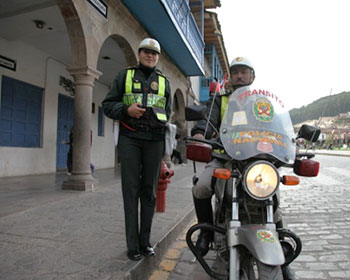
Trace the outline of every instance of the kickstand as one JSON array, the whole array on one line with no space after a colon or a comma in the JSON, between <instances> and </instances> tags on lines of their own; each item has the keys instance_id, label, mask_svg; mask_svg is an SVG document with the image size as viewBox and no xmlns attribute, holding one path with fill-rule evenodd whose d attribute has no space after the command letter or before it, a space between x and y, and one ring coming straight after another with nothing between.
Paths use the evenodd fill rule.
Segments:
<instances>
[{"instance_id":1,"label":"kickstand","mask_svg":"<svg viewBox=\"0 0 350 280\"><path fill-rule=\"evenodd\" d=\"M194 175L192 179L193 186L194 185L196 185L199 179L197 175L196 174L196 163L197 162L193 161Z\"/></svg>"}]
</instances>

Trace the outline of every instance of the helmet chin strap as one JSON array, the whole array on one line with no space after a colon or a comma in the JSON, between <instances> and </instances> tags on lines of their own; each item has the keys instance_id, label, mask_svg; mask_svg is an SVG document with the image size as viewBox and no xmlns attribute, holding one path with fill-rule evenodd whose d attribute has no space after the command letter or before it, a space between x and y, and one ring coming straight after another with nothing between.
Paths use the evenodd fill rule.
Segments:
<instances>
[{"instance_id":1,"label":"helmet chin strap","mask_svg":"<svg viewBox=\"0 0 350 280\"><path fill-rule=\"evenodd\" d=\"M250 75L250 80L249 78L250 82L249 84L250 86L253 82L255 78L255 71L252 69L251 68Z\"/></svg>"}]
</instances>

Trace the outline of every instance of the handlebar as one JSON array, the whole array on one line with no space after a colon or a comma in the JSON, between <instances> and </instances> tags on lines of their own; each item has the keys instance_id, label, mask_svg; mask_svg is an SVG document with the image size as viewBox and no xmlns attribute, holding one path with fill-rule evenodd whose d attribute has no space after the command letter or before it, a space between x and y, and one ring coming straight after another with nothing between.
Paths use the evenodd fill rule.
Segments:
<instances>
[{"instance_id":1,"label":"handlebar","mask_svg":"<svg viewBox=\"0 0 350 280\"><path fill-rule=\"evenodd\" d=\"M211 145L213 149L224 149L223 145L219 142L215 140L201 139L194 137L186 137L184 138L185 142L192 141L199 142Z\"/></svg>"},{"instance_id":2,"label":"handlebar","mask_svg":"<svg viewBox=\"0 0 350 280\"><path fill-rule=\"evenodd\" d=\"M300 158L305 157L308 159L315 157L315 154L311 153L304 152L306 153L298 153L296 154L296 158Z\"/></svg>"}]
</instances>

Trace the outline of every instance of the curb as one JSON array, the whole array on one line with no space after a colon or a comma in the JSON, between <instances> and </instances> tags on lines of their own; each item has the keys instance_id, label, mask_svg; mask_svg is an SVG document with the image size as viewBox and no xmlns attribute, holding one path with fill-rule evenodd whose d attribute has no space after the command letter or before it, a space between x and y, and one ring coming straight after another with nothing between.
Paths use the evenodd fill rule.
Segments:
<instances>
[{"instance_id":1,"label":"curb","mask_svg":"<svg viewBox=\"0 0 350 280\"><path fill-rule=\"evenodd\" d=\"M172 245L193 219L195 215L194 207L181 218L164 236L154 247L156 253L155 257L144 258L126 272L124 276L124 280L143 280L152 274L153 270L157 269L157 268L170 247Z\"/></svg>"},{"instance_id":2,"label":"curb","mask_svg":"<svg viewBox=\"0 0 350 280\"><path fill-rule=\"evenodd\" d=\"M315 154L321 155L334 156L350 157L350 155L347 154L335 153L319 152L315 152Z\"/></svg>"},{"instance_id":3,"label":"curb","mask_svg":"<svg viewBox=\"0 0 350 280\"><path fill-rule=\"evenodd\" d=\"M335 156L350 157L350 151L336 151L318 150L300 150L300 152L311 152L315 154L316 155L320 155Z\"/></svg>"}]
</instances>

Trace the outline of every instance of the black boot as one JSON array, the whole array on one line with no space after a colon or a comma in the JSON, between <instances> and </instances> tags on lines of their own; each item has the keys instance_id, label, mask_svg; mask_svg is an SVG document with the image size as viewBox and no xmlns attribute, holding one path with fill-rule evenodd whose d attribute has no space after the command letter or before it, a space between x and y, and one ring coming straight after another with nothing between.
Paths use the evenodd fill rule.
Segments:
<instances>
[{"instance_id":1,"label":"black boot","mask_svg":"<svg viewBox=\"0 0 350 280\"><path fill-rule=\"evenodd\" d=\"M198 223L206 223L213 224L213 215L211 202L211 198L205 199L198 199L194 197L193 196L196 215L197 215ZM210 242L213 241L213 231L207 230L201 230L196 243L196 249L200 252L201 256L205 256L208 253L209 249Z\"/></svg>"},{"instance_id":2,"label":"black boot","mask_svg":"<svg viewBox=\"0 0 350 280\"><path fill-rule=\"evenodd\" d=\"M282 267L283 279L286 280L297 280L297 278L293 270L288 266L287 266L283 268Z\"/></svg>"}]
</instances>

